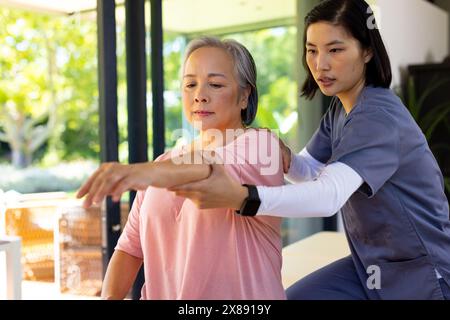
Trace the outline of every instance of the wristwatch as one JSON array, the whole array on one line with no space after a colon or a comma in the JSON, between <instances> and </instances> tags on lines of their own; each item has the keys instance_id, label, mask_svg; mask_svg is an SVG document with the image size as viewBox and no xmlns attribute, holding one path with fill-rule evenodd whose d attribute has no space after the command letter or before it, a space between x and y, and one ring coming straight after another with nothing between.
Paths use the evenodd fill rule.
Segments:
<instances>
[{"instance_id":1,"label":"wristwatch","mask_svg":"<svg viewBox=\"0 0 450 320\"><path fill-rule=\"evenodd\" d=\"M244 201L240 209L235 211L237 212L236 213L242 216L256 216L257 213L261 203L258 192L256 186L252 185L243 184L243 186L247 187L248 191L248 196Z\"/></svg>"}]
</instances>

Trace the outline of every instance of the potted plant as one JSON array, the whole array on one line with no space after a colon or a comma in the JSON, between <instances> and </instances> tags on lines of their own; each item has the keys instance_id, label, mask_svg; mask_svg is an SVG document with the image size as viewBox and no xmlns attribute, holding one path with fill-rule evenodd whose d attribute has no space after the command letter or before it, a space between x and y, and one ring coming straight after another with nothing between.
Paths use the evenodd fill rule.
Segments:
<instances>
[{"instance_id":1,"label":"potted plant","mask_svg":"<svg viewBox=\"0 0 450 320\"><path fill-rule=\"evenodd\" d=\"M442 90L445 85L450 84L450 77L442 78L436 76L432 79L424 90L419 94L416 85L414 77L409 76L407 84L407 100L403 96L402 99L424 134L432 151L438 162L444 175L444 180L447 196L450 196L450 167L446 160L450 158L450 99L434 104L429 103L430 97L440 89Z\"/></svg>"}]
</instances>

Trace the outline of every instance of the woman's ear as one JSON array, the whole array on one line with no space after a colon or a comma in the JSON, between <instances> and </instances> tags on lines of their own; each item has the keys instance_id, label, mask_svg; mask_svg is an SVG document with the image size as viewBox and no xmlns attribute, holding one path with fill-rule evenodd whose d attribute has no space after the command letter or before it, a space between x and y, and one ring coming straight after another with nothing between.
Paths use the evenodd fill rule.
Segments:
<instances>
[{"instance_id":1,"label":"woman's ear","mask_svg":"<svg viewBox=\"0 0 450 320\"><path fill-rule=\"evenodd\" d=\"M373 57L373 51L370 47L369 49L365 49L364 52L364 60L365 64L369 63Z\"/></svg>"},{"instance_id":2,"label":"woman's ear","mask_svg":"<svg viewBox=\"0 0 450 320\"><path fill-rule=\"evenodd\" d=\"M248 104L249 97L251 92L251 88L250 85L246 85L248 86L243 90L242 89L241 97L240 101L241 109L244 110L247 108Z\"/></svg>"}]
</instances>

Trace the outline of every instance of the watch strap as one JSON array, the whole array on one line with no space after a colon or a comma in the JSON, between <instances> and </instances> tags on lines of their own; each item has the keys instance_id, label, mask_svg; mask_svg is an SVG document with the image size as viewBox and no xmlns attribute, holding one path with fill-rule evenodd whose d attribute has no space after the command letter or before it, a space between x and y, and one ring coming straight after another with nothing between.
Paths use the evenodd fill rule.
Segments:
<instances>
[{"instance_id":1,"label":"watch strap","mask_svg":"<svg viewBox=\"0 0 450 320\"><path fill-rule=\"evenodd\" d=\"M240 209L235 211L237 212L236 213L242 216L256 216L257 213L261 203L258 192L257 187L253 185L243 184L243 186L247 187L249 195L248 196L244 201Z\"/></svg>"}]
</instances>

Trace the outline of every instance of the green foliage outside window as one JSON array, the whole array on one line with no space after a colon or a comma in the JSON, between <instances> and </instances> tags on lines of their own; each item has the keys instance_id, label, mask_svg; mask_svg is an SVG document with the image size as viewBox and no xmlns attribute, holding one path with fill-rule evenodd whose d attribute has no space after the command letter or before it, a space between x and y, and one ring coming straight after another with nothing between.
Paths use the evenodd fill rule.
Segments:
<instances>
[{"instance_id":1,"label":"green foliage outside window","mask_svg":"<svg viewBox=\"0 0 450 320\"><path fill-rule=\"evenodd\" d=\"M41 15L31 12L1 8L0 15L2 26L0 33L0 139L8 143L12 151L14 164L19 167L27 167L33 160L41 160L35 156L54 158L54 161L97 157L99 149L98 139L97 90L96 29L95 22L56 16Z\"/></svg>"}]
</instances>

